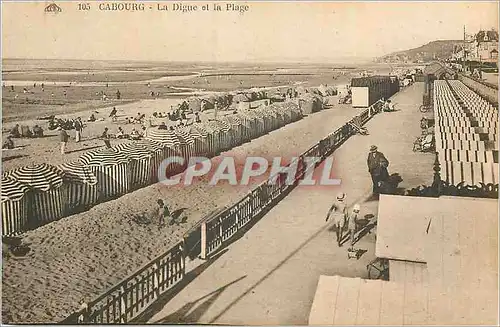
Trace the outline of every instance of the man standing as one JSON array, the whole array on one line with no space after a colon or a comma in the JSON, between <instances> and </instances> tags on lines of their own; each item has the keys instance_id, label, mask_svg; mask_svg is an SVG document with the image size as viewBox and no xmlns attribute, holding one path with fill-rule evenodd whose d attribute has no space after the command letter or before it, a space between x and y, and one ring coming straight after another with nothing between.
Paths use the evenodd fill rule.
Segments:
<instances>
[{"instance_id":1,"label":"man standing","mask_svg":"<svg viewBox=\"0 0 500 327\"><path fill-rule=\"evenodd\" d=\"M83 128L82 124L81 119L79 116L78 119L74 121L75 135L75 139L76 143L80 142L81 138L81 133Z\"/></svg>"},{"instance_id":2,"label":"man standing","mask_svg":"<svg viewBox=\"0 0 500 327\"><path fill-rule=\"evenodd\" d=\"M380 181L386 181L389 175L387 168L389 164L388 160L385 157L383 153L376 151L378 150L377 146L373 145L370 148L370 152L368 156L367 163L369 172L371 175L373 183L373 194L379 194Z\"/></svg>"},{"instance_id":3,"label":"man standing","mask_svg":"<svg viewBox=\"0 0 500 327\"><path fill-rule=\"evenodd\" d=\"M111 148L110 139L110 137L108 133L108 129L106 126L101 136L101 138L105 144L105 145L107 148Z\"/></svg>"},{"instance_id":4,"label":"man standing","mask_svg":"<svg viewBox=\"0 0 500 327\"><path fill-rule=\"evenodd\" d=\"M61 145L60 150L62 155L66 154L65 153L65 151L66 145L69 139L69 135L67 133L62 127L58 127L60 139L60 143Z\"/></svg>"},{"instance_id":5,"label":"man standing","mask_svg":"<svg viewBox=\"0 0 500 327\"><path fill-rule=\"evenodd\" d=\"M328 221L331 213L333 212L333 216L334 224L336 231L337 242L340 248L341 246L342 236L342 232L344 228L346 218L347 210L347 206L345 201L346 195L345 193L341 193L337 195L336 200L332 205L329 210L326 219Z\"/></svg>"}]
</instances>

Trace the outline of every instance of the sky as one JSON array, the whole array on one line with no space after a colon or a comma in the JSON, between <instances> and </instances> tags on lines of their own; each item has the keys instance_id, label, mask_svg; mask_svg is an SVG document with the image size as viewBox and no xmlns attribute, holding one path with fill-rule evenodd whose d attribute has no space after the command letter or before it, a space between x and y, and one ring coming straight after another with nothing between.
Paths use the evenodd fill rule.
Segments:
<instances>
[{"instance_id":1,"label":"sky","mask_svg":"<svg viewBox=\"0 0 500 327\"><path fill-rule=\"evenodd\" d=\"M78 2L55 2L63 11L57 14L43 12L49 1L31 2L3 2L2 3L2 58L65 59L184 61L291 61L295 60L318 61L333 61L348 57L377 57L391 52L417 47L436 39L463 39L463 25L470 33L498 26L498 3L477 1L459 2L444 1L434 2L234 2L239 5L248 5L248 11L241 13L237 11L213 11L213 1L181 2L185 5L197 5L198 10L194 12L173 11L173 2L144 2L146 10L133 12L100 10L98 2L90 2L90 10L78 10ZM168 5L170 10L158 11L158 5ZM201 11L204 4L209 5L210 11ZM223 10L226 2L219 2ZM114 1L100 1L109 4Z\"/></svg>"}]
</instances>

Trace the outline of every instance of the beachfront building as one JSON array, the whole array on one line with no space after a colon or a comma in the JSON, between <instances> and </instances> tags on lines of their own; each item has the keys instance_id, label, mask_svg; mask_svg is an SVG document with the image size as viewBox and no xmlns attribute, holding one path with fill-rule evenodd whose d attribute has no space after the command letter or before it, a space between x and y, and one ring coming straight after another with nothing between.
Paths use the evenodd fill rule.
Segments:
<instances>
[{"instance_id":1,"label":"beachfront building","mask_svg":"<svg viewBox=\"0 0 500 327\"><path fill-rule=\"evenodd\" d=\"M453 53L450 59L455 63L460 63L465 71L472 72L477 68L481 67L481 69L498 69L498 42L499 38L498 31L493 29L488 31L482 30L475 34L471 35L466 34L463 43L455 45Z\"/></svg>"}]
</instances>

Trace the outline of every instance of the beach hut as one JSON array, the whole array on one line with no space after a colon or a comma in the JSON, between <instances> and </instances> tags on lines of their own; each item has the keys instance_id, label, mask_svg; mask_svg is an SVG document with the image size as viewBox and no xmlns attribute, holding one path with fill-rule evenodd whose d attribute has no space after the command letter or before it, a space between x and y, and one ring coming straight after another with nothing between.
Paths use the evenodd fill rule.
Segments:
<instances>
[{"instance_id":1,"label":"beach hut","mask_svg":"<svg viewBox=\"0 0 500 327\"><path fill-rule=\"evenodd\" d=\"M251 140L252 136L252 123L253 119L240 113L233 113L232 116L240 122L242 131L242 143L246 142Z\"/></svg>"},{"instance_id":2,"label":"beach hut","mask_svg":"<svg viewBox=\"0 0 500 327\"><path fill-rule=\"evenodd\" d=\"M230 132L231 128L230 124L227 123L220 120L210 120L212 121L208 121L209 127L210 126L215 129L219 129L219 139L220 141L221 151L226 151L232 148L232 143L231 136Z\"/></svg>"},{"instance_id":3,"label":"beach hut","mask_svg":"<svg viewBox=\"0 0 500 327\"><path fill-rule=\"evenodd\" d=\"M291 121L291 112L285 108L284 103L275 104L277 103L275 103L270 106L273 110L277 111L281 117L281 118L283 122L282 124L285 125L290 123Z\"/></svg>"},{"instance_id":4,"label":"beach hut","mask_svg":"<svg viewBox=\"0 0 500 327\"><path fill-rule=\"evenodd\" d=\"M8 177L2 177L1 186L2 225L2 236L11 236L16 235L25 231L29 228L28 212L29 208L29 201L28 194L29 188L28 186Z\"/></svg>"},{"instance_id":5,"label":"beach hut","mask_svg":"<svg viewBox=\"0 0 500 327\"><path fill-rule=\"evenodd\" d=\"M209 156L209 134L205 131L194 124L181 128L181 132L187 133L194 141L194 145L193 154L196 156L205 156L205 157Z\"/></svg>"},{"instance_id":6,"label":"beach hut","mask_svg":"<svg viewBox=\"0 0 500 327\"><path fill-rule=\"evenodd\" d=\"M152 140L161 144L165 147L166 158L171 157L180 157L185 158L185 154L187 151L184 144L183 146L177 135L174 131L159 129L152 129L148 131L146 139ZM185 165L171 164L167 170L167 176L170 176L179 173L183 170Z\"/></svg>"},{"instance_id":7,"label":"beach hut","mask_svg":"<svg viewBox=\"0 0 500 327\"><path fill-rule=\"evenodd\" d=\"M275 114L277 126L277 128L280 128L286 125L286 117L285 113L280 110L279 109L279 105L275 104L273 104L268 107L268 110L273 111Z\"/></svg>"},{"instance_id":8,"label":"beach hut","mask_svg":"<svg viewBox=\"0 0 500 327\"><path fill-rule=\"evenodd\" d=\"M151 160L150 173L151 171L150 182L152 184L158 182L158 170L163 160L167 158L170 155L169 148L166 148L165 146L158 142L146 139L142 139L140 140L134 141L134 143L143 147L150 151L151 155Z\"/></svg>"},{"instance_id":9,"label":"beach hut","mask_svg":"<svg viewBox=\"0 0 500 327\"><path fill-rule=\"evenodd\" d=\"M300 108L304 114L309 114L317 112L321 110L323 105L323 104L322 100L320 96L311 94L306 94L308 95L301 96L299 99L299 104Z\"/></svg>"},{"instance_id":10,"label":"beach hut","mask_svg":"<svg viewBox=\"0 0 500 327\"><path fill-rule=\"evenodd\" d=\"M99 191L97 185L97 178L90 168L85 164L78 160L73 162L63 163L57 167L64 172L63 179L64 182L67 186L67 190L65 202L65 216L73 214L77 212L82 211L98 203L99 195Z\"/></svg>"},{"instance_id":11,"label":"beach hut","mask_svg":"<svg viewBox=\"0 0 500 327\"><path fill-rule=\"evenodd\" d=\"M7 177L14 179L18 182L24 184L29 187L30 199L31 204L29 209L28 216L29 221L35 226L40 226L63 217L64 213L67 187L63 182L63 171L56 167L45 163L26 166L12 170L6 173Z\"/></svg>"},{"instance_id":12,"label":"beach hut","mask_svg":"<svg viewBox=\"0 0 500 327\"><path fill-rule=\"evenodd\" d=\"M247 110L239 112L239 113L244 116L251 122L252 128L252 139L257 138L264 134L265 134L264 127L264 122L263 118L258 115L254 110Z\"/></svg>"},{"instance_id":13,"label":"beach hut","mask_svg":"<svg viewBox=\"0 0 500 327\"><path fill-rule=\"evenodd\" d=\"M112 199L127 193L130 191L131 172L130 165L130 158L124 154L119 152L115 149L109 148L94 151L90 151L82 155L78 160L89 166L92 171L97 177L99 194L100 200Z\"/></svg>"},{"instance_id":14,"label":"beach hut","mask_svg":"<svg viewBox=\"0 0 500 327\"><path fill-rule=\"evenodd\" d=\"M243 128L239 119L238 119L233 115L227 115L223 117L222 117L221 121L230 125L230 131L229 131L232 142L231 141L232 147L233 147L237 146L243 143Z\"/></svg>"},{"instance_id":15,"label":"beach hut","mask_svg":"<svg viewBox=\"0 0 500 327\"><path fill-rule=\"evenodd\" d=\"M222 148L220 141L220 132L219 128L215 128L213 127L206 121L207 122L197 123L193 124L193 125L198 131L207 133L208 137L208 143L209 155L212 156L219 154Z\"/></svg>"},{"instance_id":16,"label":"beach hut","mask_svg":"<svg viewBox=\"0 0 500 327\"><path fill-rule=\"evenodd\" d=\"M272 129L272 118L270 114L263 108L257 108L253 110L263 121L263 126L264 134L270 132Z\"/></svg>"},{"instance_id":17,"label":"beach hut","mask_svg":"<svg viewBox=\"0 0 500 327\"><path fill-rule=\"evenodd\" d=\"M114 150L127 156L130 160L130 189L133 190L141 188L150 184L151 180L152 158L153 152L149 150L145 147L137 143L133 142L119 144L113 147L113 151Z\"/></svg>"},{"instance_id":18,"label":"beach hut","mask_svg":"<svg viewBox=\"0 0 500 327\"><path fill-rule=\"evenodd\" d=\"M264 108L263 109L270 115L272 122L272 130L275 130L281 127L281 115L275 110L268 106Z\"/></svg>"},{"instance_id":19,"label":"beach hut","mask_svg":"<svg viewBox=\"0 0 500 327\"><path fill-rule=\"evenodd\" d=\"M180 143L181 151L186 163L188 162L190 157L192 157L195 153L194 148L195 150L195 141L193 137L185 130L181 128L179 128L175 130L176 137L177 136Z\"/></svg>"}]
</instances>

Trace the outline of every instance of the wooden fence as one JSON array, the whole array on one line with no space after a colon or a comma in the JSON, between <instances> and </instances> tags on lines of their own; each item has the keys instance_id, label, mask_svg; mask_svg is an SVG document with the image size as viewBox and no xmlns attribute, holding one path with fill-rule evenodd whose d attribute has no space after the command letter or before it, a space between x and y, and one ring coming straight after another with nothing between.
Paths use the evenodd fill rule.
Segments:
<instances>
[{"instance_id":1,"label":"wooden fence","mask_svg":"<svg viewBox=\"0 0 500 327\"><path fill-rule=\"evenodd\" d=\"M185 241L190 238L191 243L200 243L199 255L202 259L206 259L223 247L234 236L240 232L265 210L272 207L289 191L293 188L306 172L303 158L310 157L320 157L322 161L351 136L356 133L351 124L354 121L364 124L375 114L380 111L382 102L378 101L347 123L308 149L296 159L299 166L298 172L295 177L296 184L285 183L281 174L273 176L268 180L260 184L246 196L232 206L211 215L180 242L120 283L89 303L84 304L82 308L65 319L61 324L113 324L128 323L142 312L161 295L183 281L185 274L185 258L192 255L191 250L186 248Z\"/></svg>"},{"instance_id":2,"label":"wooden fence","mask_svg":"<svg viewBox=\"0 0 500 327\"><path fill-rule=\"evenodd\" d=\"M181 281L185 275L185 264L184 245L182 241L164 253L120 283L89 303L62 322L64 324L76 324L80 323L89 324L112 324L127 323L139 314L162 294L170 289Z\"/></svg>"}]
</instances>

